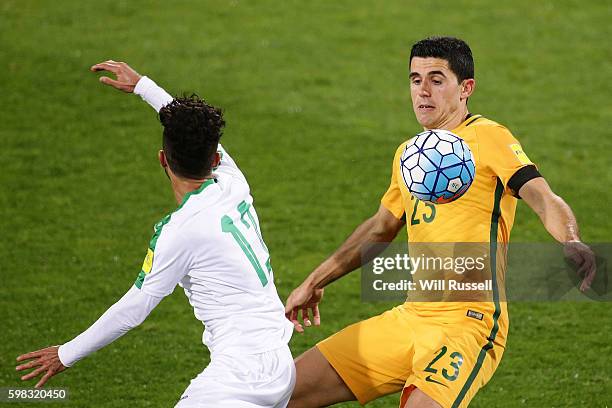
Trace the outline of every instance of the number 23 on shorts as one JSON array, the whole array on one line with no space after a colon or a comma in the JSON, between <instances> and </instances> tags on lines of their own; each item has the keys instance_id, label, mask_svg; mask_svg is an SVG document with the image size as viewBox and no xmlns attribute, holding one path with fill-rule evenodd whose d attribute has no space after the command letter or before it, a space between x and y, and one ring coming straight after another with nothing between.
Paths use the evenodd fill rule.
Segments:
<instances>
[{"instance_id":1,"label":"number 23 on shorts","mask_svg":"<svg viewBox=\"0 0 612 408\"><path fill-rule=\"evenodd\" d=\"M435 357L432 359L424 370L425 372L430 374L426 376L425 381L431 382L442 385L447 386L447 385L435 378L440 374L448 381L455 381L458 377L460 372L460 368L463 363L463 356L458 351L450 352L448 359L450 360L447 367L439 361L449 351L447 346L442 346L436 353Z\"/></svg>"}]
</instances>

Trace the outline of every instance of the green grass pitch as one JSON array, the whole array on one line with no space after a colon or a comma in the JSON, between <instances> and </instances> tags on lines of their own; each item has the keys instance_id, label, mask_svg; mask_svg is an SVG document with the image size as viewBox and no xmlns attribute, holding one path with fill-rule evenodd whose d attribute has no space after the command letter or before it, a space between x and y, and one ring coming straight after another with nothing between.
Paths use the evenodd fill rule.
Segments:
<instances>
[{"instance_id":1,"label":"green grass pitch","mask_svg":"<svg viewBox=\"0 0 612 408\"><path fill-rule=\"evenodd\" d=\"M0 229L3 238L0 247L0 387L24 386L14 369L17 354L69 340L87 327L131 286L139 270L154 223L175 207L169 186L155 159L162 135L153 111L135 96L126 96L101 85L87 67L104 59L125 60L173 93L196 92L226 110L227 128L222 141L249 178L282 299L357 226L375 210L388 182L392 158L397 145L420 130L410 108L407 63L411 43L430 34L451 34L468 40L475 54L477 86L470 108L511 128L552 186L575 209L585 241L611 242L612 221L610 217L612 92L610 48L612 10L604 0L490 2L482 0L413 2L391 1L242 1L172 2L3 0L0 4ZM471 407L604 407L612 405L611 354L612 316L609 303L518 303L510 306L511 324L507 351L493 380L474 399ZM192 378L208 363L208 354L200 343L202 328L179 289L154 311L141 327L51 380L50 386L70 388L71 400L62 407L172 406ZM389 304L362 304L359 299L359 275L355 273L329 286L322 306L323 326L291 339L295 356L350 323L383 312ZM551 241L535 215L523 204L519 205L513 241ZM370 407L397 407L397 395L371 403Z\"/></svg>"}]
</instances>

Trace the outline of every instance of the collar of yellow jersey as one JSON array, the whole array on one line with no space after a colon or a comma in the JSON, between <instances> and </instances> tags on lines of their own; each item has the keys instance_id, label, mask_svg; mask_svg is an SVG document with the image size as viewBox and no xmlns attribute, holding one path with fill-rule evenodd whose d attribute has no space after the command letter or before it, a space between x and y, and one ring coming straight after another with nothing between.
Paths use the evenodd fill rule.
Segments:
<instances>
[{"instance_id":1,"label":"collar of yellow jersey","mask_svg":"<svg viewBox=\"0 0 612 408\"><path fill-rule=\"evenodd\" d=\"M468 114L465 119L461 124L451 131L452 133L456 133L461 130L475 122L479 119L482 118L482 115L476 114Z\"/></svg>"}]
</instances>

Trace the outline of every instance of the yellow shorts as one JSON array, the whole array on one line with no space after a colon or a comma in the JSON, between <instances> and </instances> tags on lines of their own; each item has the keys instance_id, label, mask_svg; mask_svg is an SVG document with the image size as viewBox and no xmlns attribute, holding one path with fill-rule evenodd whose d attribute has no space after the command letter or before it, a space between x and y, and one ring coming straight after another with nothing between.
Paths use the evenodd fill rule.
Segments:
<instances>
[{"instance_id":1,"label":"yellow shorts","mask_svg":"<svg viewBox=\"0 0 612 408\"><path fill-rule=\"evenodd\" d=\"M445 408L459 408L466 407L479 389L489 381L500 361L505 347L495 339L499 326L489 314L482 313L481 319L467 316L467 307L449 311L415 312L407 303L374 317L349 326L319 343L318 348L362 404L382 396L401 391L401 407L415 387L429 396Z\"/></svg>"}]
</instances>

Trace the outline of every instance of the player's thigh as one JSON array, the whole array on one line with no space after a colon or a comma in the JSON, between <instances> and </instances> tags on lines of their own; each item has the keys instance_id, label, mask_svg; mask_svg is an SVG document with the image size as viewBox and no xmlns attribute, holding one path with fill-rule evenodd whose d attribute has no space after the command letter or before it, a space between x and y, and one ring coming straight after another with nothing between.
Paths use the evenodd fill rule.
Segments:
<instances>
[{"instance_id":1,"label":"player's thigh","mask_svg":"<svg viewBox=\"0 0 612 408\"><path fill-rule=\"evenodd\" d=\"M406 317L401 308L395 308L380 315L351 325L317 344L318 354L313 350L302 360L296 360L298 375L293 401L307 401L310 392L316 394L310 395L313 405L304 403L304 406L319 406L315 402L333 403L356 398L362 405L381 396L401 391L411 371L413 333L410 328ZM326 387L319 390L311 390L321 384L320 370L324 368ZM328 383L331 390L327 391Z\"/></svg>"},{"instance_id":2,"label":"player's thigh","mask_svg":"<svg viewBox=\"0 0 612 408\"><path fill-rule=\"evenodd\" d=\"M313 347L295 359L296 373L296 384L288 406L289 408L316 407L327 406L339 402L355 400L355 397L338 374L317 347Z\"/></svg>"},{"instance_id":3,"label":"player's thigh","mask_svg":"<svg viewBox=\"0 0 612 408\"><path fill-rule=\"evenodd\" d=\"M443 408L438 403L426 394L417 388L415 388L411 393L404 405L399 408Z\"/></svg>"}]
</instances>

